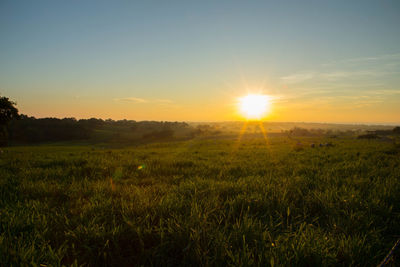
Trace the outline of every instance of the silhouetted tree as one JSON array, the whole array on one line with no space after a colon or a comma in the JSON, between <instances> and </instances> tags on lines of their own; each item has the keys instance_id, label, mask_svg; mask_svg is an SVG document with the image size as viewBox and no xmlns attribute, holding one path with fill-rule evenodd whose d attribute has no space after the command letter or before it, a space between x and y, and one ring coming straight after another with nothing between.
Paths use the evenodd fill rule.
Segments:
<instances>
[{"instance_id":1,"label":"silhouetted tree","mask_svg":"<svg viewBox=\"0 0 400 267\"><path fill-rule=\"evenodd\" d=\"M14 102L9 100L9 98L0 96L0 124L1 126L5 125L10 121L19 117L18 110L15 106L17 104Z\"/></svg>"},{"instance_id":2,"label":"silhouetted tree","mask_svg":"<svg viewBox=\"0 0 400 267\"><path fill-rule=\"evenodd\" d=\"M66 118L62 119L56 118L37 118L21 115L19 120L14 120L9 123L9 140L14 143L31 143L85 140L93 142L132 142L144 139L147 141L172 140L175 138L175 133L186 133L183 130L189 131L188 124L181 122L168 122L146 121L138 122L131 120L120 120L116 121L109 119L105 120L92 118L76 120L75 118Z\"/></svg>"},{"instance_id":3,"label":"silhouetted tree","mask_svg":"<svg viewBox=\"0 0 400 267\"><path fill-rule=\"evenodd\" d=\"M369 134L360 135L356 138L360 139L377 139L380 137L376 134L372 133L367 133Z\"/></svg>"},{"instance_id":4,"label":"silhouetted tree","mask_svg":"<svg viewBox=\"0 0 400 267\"><path fill-rule=\"evenodd\" d=\"M163 128L165 129L153 131L149 133L143 135L142 138L145 139L162 140L167 140L172 138L174 134L174 132L173 130L168 128Z\"/></svg>"},{"instance_id":5,"label":"silhouetted tree","mask_svg":"<svg viewBox=\"0 0 400 267\"><path fill-rule=\"evenodd\" d=\"M0 137L0 144L3 145L7 143L8 137L8 133L7 129L8 123L14 119L15 119L19 118L18 109L15 107L16 103L12 101L9 100L9 98L0 96L0 126L1 130Z\"/></svg>"}]
</instances>

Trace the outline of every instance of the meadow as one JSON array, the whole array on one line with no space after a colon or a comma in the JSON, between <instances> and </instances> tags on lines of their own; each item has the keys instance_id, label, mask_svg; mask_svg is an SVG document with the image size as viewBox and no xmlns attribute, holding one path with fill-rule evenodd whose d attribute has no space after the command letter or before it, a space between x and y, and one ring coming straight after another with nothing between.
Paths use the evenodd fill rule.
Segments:
<instances>
[{"instance_id":1,"label":"meadow","mask_svg":"<svg viewBox=\"0 0 400 267\"><path fill-rule=\"evenodd\" d=\"M296 140L284 137L262 138L244 138L239 141L235 139L196 138L192 140L149 144L120 148L115 148L99 145L53 144L4 148L0 158L0 262L6 266L30 265L35 266L141 266L176 266L180 265L203 266L366 266L377 265L400 236L400 146L375 140L363 140L347 137L330 138L324 137L306 137ZM310 147L311 143L319 144L331 142L334 147Z\"/></svg>"}]
</instances>

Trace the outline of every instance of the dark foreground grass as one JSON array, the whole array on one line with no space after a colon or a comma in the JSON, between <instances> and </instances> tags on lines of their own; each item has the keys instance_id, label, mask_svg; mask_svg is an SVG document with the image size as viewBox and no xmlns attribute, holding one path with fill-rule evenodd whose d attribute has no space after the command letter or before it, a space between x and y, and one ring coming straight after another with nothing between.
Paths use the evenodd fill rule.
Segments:
<instances>
[{"instance_id":1,"label":"dark foreground grass","mask_svg":"<svg viewBox=\"0 0 400 267\"><path fill-rule=\"evenodd\" d=\"M400 149L396 146L375 141L335 139L335 147L310 148L308 144L319 140L304 139L301 146L288 139L271 138L267 147L263 139L243 140L240 144L229 140L195 140L184 142L158 144L115 150L77 146L61 146L17 147L5 149L1 155L0 170L0 262L6 266L33 265L58 265L123 266L146 265L166 266L185 265L234 265L285 266L352 265L371 266L380 262L400 234Z\"/></svg>"}]
</instances>

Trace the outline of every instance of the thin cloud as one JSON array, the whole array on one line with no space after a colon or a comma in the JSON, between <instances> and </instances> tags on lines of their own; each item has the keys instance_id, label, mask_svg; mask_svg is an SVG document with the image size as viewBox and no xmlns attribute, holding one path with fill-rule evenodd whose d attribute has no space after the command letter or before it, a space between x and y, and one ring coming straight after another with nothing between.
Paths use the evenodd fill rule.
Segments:
<instances>
[{"instance_id":1,"label":"thin cloud","mask_svg":"<svg viewBox=\"0 0 400 267\"><path fill-rule=\"evenodd\" d=\"M129 102L142 103L147 103L148 101L144 99L135 97L128 97L124 98L117 98L114 100L119 101Z\"/></svg>"},{"instance_id":2,"label":"thin cloud","mask_svg":"<svg viewBox=\"0 0 400 267\"><path fill-rule=\"evenodd\" d=\"M117 101L128 102L141 103L166 104L172 104L173 102L172 100L168 99L147 99L135 97L126 97L124 98L116 98L113 100Z\"/></svg>"},{"instance_id":3,"label":"thin cloud","mask_svg":"<svg viewBox=\"0 0 400 267\"><path fill-rule=\"evenodd\" d=\"M315 73L313 72L300 72L302 73L298 73L282 77L281 78L284 82L292 84L293 83L297 83L312 79L315 77Z\"/></svg>"},{"instance_id":4,"label":"thin cloud","mask_svg":"<svg viewBox=\"0 0 400 267\"><path fill-rule=\"evenodd\" d=\"M371 94L378 95L396 95L400 94L400 90L388 90L384 89L382 90L378 90L370 92Z\"/></svg>"},{"instance_id":5,"label":"thin cloud","mask_svg":"<svg viewBox=\"0 0 400 267\"><path fill-rule=\"evenodd\" d=\"M352 78L363 77L382 77L388 75L395 75L399 73L399 71L365 70L360 71L341 71L319 72L297 73L279 78L286 84L295 84L300 83L306 81L330 81L343 80Z\"/></svg>"},{"instance_id":6,"label":"thin cloud","mask_svg":"<svg viewBox=\"0 0 400 267\"><path fill-rule=\"evenodd\" d=\"M166 104L173 103L173 101L168 99L155 99L154 102L158 103L162 103Z\"/></svg>"},{"instance_id":7,"label":"thin cloud","mask_svg":"<svg viewBox=\"0 0 400 267\"><path fill-rule=\"evenodd\" d=\"M381 99L365 99L367 100L362 100L356 101L351 104L353 105L349 107L351 108L360 108L372 106L385 102Z\"/></svg>"},{"instance_id":8,"label":"thin cloud","mask_svg":"<svg viewBox=\"0 0 400 267\"><path fill-rule=\"evenodd\" d=\"M287 84L295 84L307 81L343 81L347 79L359 78L361 82L361 78L379 78L390 75L398 75L400 72L399 67L400 53L396 53L394 54L389 54L374 56L352 58L328 62L328 63L320 65L317 70L306 70L280 77L281 81Z\"/></svg>"},{"instance_id":9,"label":"thin cloud","mask_svg":"<svg viewBox=\"0 0 400 267\"><path fill-rule=\"evenodd\" d=\"M371 71L335 71L331 72L328 72L319 74L319 77L324 79L337 79L353 77L358 76L378 76L382 74L381 72Z\"/></svg>"},{"instance_id":10,"label":"thin cloud","mask_svg":"<svg viewBox=\"0 0 400 267\"><path fill-rule=\"evenodd\" d=\"M355 58L351 58L333 61L322 65L326 66L338 64L349 63L370 62L374 62L384 60L393 60L400 59L400 53L395 53L393 54L388 54L373 56L359 57Z\"/></svg>"}]
</instances>

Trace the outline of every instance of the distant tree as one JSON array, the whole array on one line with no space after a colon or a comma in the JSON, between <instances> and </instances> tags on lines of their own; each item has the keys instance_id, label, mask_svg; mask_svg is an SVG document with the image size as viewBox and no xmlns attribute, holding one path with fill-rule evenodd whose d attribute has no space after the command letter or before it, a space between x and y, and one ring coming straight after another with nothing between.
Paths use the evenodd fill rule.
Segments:
<instances>
[{"instance_id":1,"label":"distant tree","mask_svg":"<svg viewBox=\"0 0 400 267\"><path fill-rule=\"evenodd\" d=\"M165 129L152 131L152 132L145 134L141 137L144 139L159 140L167 140L172 138L174 134L174 132L172 129L166 128Z\"/></svg>"},{"instance_id":2,"label":"distant tree","mask_svg":"<svg viewBox=\"0 0 400 267\"><path fill-rule=\"evenodd\" d=\"M360 139L377 139L380 137L376 134L372 133L367 133L369 134L360 135L356 138Z\"/></svg>"},{"instance_id":3,"label":"distant tree","mask_svg":"<svg viewBox=\"0 0 400 267\"><path fill-rule=\"evenodd\" d=\"M393 133L398 134L400 134L400 127L398 127L400 126L396 127L393 129Z\"/></svg>"},{"instance_id":4,"label":"distant tree","mask_svg":"<svg viewBox=\"0 0 400 267\"><path fill-rule=\"evenodd\" d=\"M8 134L7 127L9 122L15 119L19 118L18 109L15 107L16 103L12 101L9 100L9 98L0 96L0 126L1 130L0 137L0 143L3 145L7 143L8 138Z\"/></svg>"},{"instance_id":5,"label":"distant tree","mask_svg":"<svg viewBox=\"0 0 400 267\"><path fill-rule=\"evenodd\" d=\"M289 134L292 136L308 136L312 135L310 131L306 129L298 127L295 127L289 131Z\"/></svg>"},{"instance_id":6,"label":"distant tree","mask_svg":"<svg viewBox=\"0 0 400 267\"><path fill-rule=\"evenodd\" d=\"M146 141L173 140L175 133L184 133L190 130L188 124L181 122L168 122L146 121L137 122L133 120L119 120L117 121L109 119L105 120L93 118L76 120L75 118L36 118L27 116L22 114L19 120L12 120L7 126L8 133L7 140L13 143L31 143L88 140L106 142L125 142L135 140L139 140L141 135ZM178 134L178 138L183 135Z\"/></svg>"}]
</instances>

